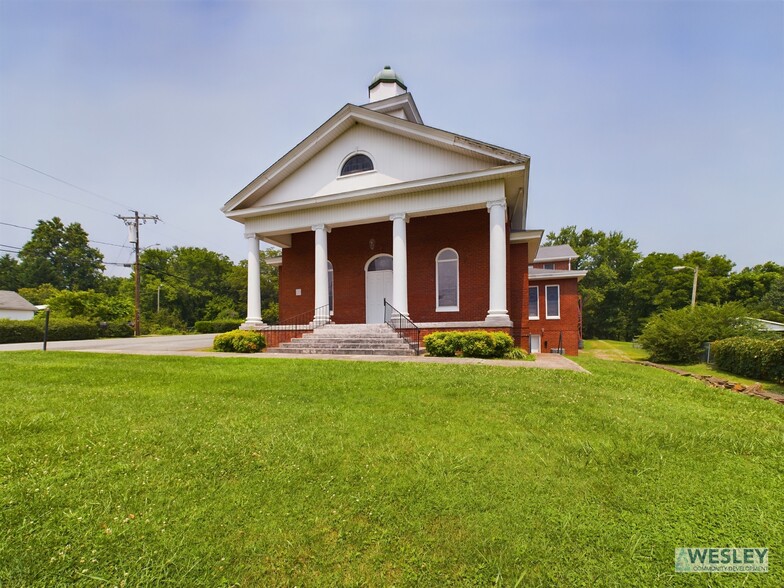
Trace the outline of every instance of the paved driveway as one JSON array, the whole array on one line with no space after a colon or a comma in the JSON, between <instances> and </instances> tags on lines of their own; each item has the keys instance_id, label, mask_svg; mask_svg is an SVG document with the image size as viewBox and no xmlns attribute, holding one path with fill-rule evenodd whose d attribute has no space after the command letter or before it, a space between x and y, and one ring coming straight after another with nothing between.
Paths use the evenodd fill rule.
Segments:
<instances>
[{"instance_id":1,"label":"paved driveway","mask_svg":"<svg viewBox=\"0 0 784 588\"><path fill-rule=\"evenodd\" d=\"M54 351L84 351L118 353L155 354L166 354L198 351L211 348L215 334L199 334L197 335L151 336L132 338L125 338L71 341L62 341L48 342L47 349ZM0 351L27 350L42 350L42 343L21 343L0 345Z\"/></svg>"},{"instance_id":2,"label":"paved driveway","mask_svg":"<svg viewBox=\"0 0 784 588\"><path fill-rule=\"evenodd\" d=\"M129 338L49 342L47 348L52 351L68 351L154 355L174 355L253 358L260 359L275 359L296 358L364 361L393 361L426 363L479 364L510 367L559 369L586 372L582 367L564 356L553 354L538 354L535 361L493 360L466 358L439 358L433 357L309 354L305 356L299 355L269 354L247 354L219 353L210 351L215 334L198 334L198 335L152 336ZM42 350L42 343L0 344L0 351Z\"/></svg>"}]
</instances>

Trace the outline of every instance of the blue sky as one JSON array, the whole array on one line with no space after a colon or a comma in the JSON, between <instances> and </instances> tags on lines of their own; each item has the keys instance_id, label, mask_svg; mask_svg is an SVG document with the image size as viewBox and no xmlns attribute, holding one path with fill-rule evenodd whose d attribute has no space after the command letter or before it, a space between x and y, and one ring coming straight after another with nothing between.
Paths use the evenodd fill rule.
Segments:
<instances>
[{"instance_id":1,"label":"blue sky","mask_svg":"<svg viewBox=\"0 0 784 588\"><path fill-rule=\"evenodd\" d=\"M76 190L0 157L0 222L29 226L51 216L81 222L93 240L125 244L128 232L112 214L127 214L129 208L160 215L165 223L142 228L142 244L204 246L239 260L246 255L241 225L226 220L218 209L230 197L346 103L365 104L369 80L387 63L403 76L427 124L531 155L529 227L555 230L566 225L622 232L638 240L643 253L701 250L730 257L739 268L771 260L784 263L784 1L640 1L326 2L88 1L0 0L0 154L102 195L104 199ZM21 246L30 234L24 230L0 224L0 244ZM128 262L131 249L101 245L107 262Z\"/></svg>"}]
</instances>

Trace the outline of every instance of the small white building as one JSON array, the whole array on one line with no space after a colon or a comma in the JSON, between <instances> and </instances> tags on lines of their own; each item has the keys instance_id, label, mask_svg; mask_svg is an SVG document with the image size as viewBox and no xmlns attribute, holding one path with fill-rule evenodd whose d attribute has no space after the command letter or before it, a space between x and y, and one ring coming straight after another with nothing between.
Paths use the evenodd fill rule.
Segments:
<instances>
[{"instance_id":1,"label":"small white building","mask_svg":"<svg viewBox=\"0 0 784 588\"><path fill-rule=\"evenodd\" d=\"M0 318L4 319L19 320L32 320L37 307L15 292L11 291L0 290Z\"/></svg>"}]
</instances>

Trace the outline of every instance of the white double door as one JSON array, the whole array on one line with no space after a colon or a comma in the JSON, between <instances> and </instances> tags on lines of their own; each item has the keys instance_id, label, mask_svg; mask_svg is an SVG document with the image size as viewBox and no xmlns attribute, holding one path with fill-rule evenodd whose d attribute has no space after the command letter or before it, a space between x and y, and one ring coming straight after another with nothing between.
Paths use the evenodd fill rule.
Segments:
<instances>
[{"instance_id":1,"label":"white double door","mask_svg":"<svg viewBox=\"0 0 784 588\"><path fill-rule=\"evenodd\" d=\"M384 299L391 303L393 290L393 270L377 270L375 271L366 271L366 324L378 324L384 322Z\"/></svg>"}]
</instances>

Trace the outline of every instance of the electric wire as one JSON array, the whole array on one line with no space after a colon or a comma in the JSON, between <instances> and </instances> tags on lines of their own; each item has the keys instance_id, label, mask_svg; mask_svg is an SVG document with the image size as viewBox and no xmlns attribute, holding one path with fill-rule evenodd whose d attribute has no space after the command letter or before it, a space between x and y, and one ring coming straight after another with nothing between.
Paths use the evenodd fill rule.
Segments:
<instances>
[{"instance_id":1,"label":"electric wire","mask_svg":"<svg viewBox=\"0 0 784 588\"><path fill-rule=\"evenodd\" d=\"M0 154L0 158L4 159L11 162L45 176L66 185L101 199L117 205L129 210L131 209L126 205L108 197L84 188L45 172L34 167L18 161L4 155Z\"/></svg>"},{"instance_id":2,"label":"electric wire","mask_svg":"<svg viewBox=\"0 0 784 588\"><path fill-rule=\"evenodd\" d=\"M0 177L0 180L43 194L62 200L69 203L88 208L94 211L114 217L115 215L106 211L86 204L71 200L61 196L15 181L4 177Z\"/></svg>"},{"instance_id":3,"label":"electric wire","mask_svg":"<svg viewBox=\"0 0 784 588\"><path fill-rule=\"evenodd\" d=\"M129 245L112 243L89 239L88 242L100 244L110 246L124 248L129 249L133 248ZM0 225L4 225L26 230L31 231L35 230L34 228L23 226L5 222L0 221Z\"/></svg>"}]
</instances>

